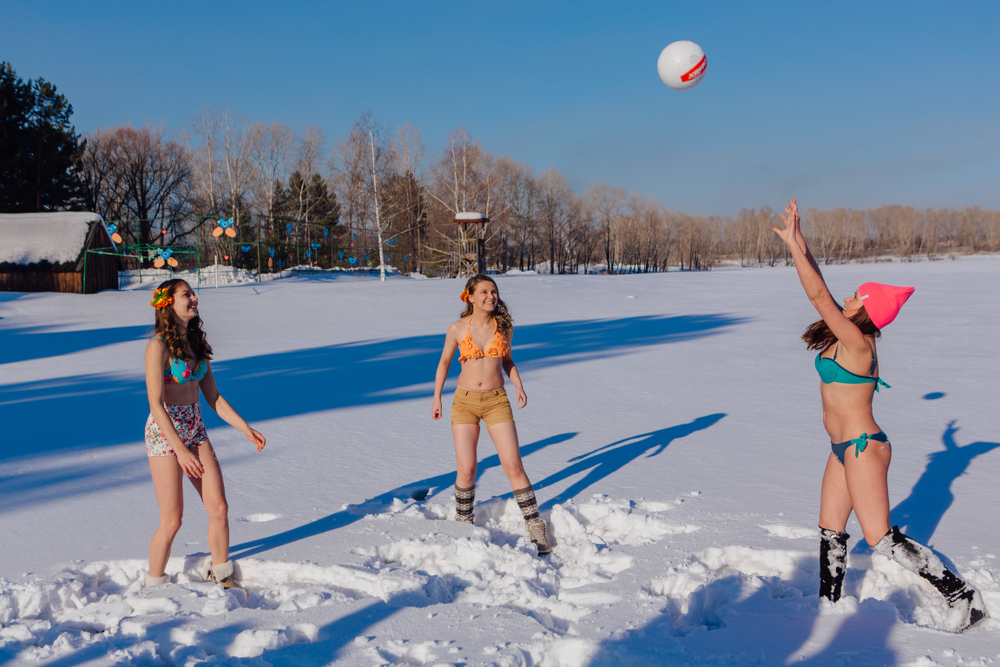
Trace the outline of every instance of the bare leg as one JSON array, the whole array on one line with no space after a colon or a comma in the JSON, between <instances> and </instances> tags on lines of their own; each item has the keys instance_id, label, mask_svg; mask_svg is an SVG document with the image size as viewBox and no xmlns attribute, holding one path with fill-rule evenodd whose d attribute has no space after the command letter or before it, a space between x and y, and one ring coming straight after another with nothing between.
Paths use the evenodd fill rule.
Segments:
<instances>
[{"instance_id":1,"label":"bare leg","mask_svg":"<svg viewBox=\"0 0 1000 667\"><path fill-rule=\"evenodd\" d=\"M477 424L454 424L452 428L456 454L457 470L456 486L464 488L473 487L475 484L477 468L477 446L481 427Z\"/></svg>"},{"instance_id":2,"label":"bare leg","mask_svg":"<svg viewBox=\"0 0 1000 667\"><path fill-rule=\"evenodd\" d=\"M845 469L832 452L828 459L822 482L819 527L838 532L844 531L853 508L846 480Z\"/></svg>"},{"instance_id":3,"label":"bare leg","mask_svg":"<svg viewBox=\"0 0 1000 667\"><path fill-rule=\"evenodd\" d=\"M182 523L183 507L183 490L182 479L184 475L175 456L148 457L151 473L160 513L159 525L152 538L149 549L149 576L160 577L164 575L164 570L170 554L172 543Z\"/></svg>"},{"instance_id":4,"label":"bare leg","mask_svg":"<svg viewBox=\"0 0 1000 667\"><path fill-rule=\"evenodd\" d=\"M502 467L510 482L513 490L521 489L531 485L529 480L524 471L520 454L516 428L514 422L501 422L487 428L497 450Z\"/></svg>"},{"instance_id":5,"label":"bare leg","mask_svg":"<svg viewBox=\"0 0 1000 667\"><path fill-rule=\"evenodd\" d=\"M204 440L198 447L198 456L204 468L204 475L199 479L191 478L192 484L201 497L209 518L208 533L207 537L213 565L220 565L229 560L229 539L228 506L221 469L211 444Z\"/></svg>"},{"instance_id":6,"label":"bare leg","mask_svg":"<svg viewBox=\"0 0 1000 667\"><path fill-rule=\"evenodd\" d=\"M846 482L855 514L863 530L865 539L870 546L877 544L890 528L890 508L887 484L887 473L891 458L891 447L886 443L870 440L865 451L855 458L855 447L849 447L845 455L845 472Z\"/></svg>"}]
</instances>

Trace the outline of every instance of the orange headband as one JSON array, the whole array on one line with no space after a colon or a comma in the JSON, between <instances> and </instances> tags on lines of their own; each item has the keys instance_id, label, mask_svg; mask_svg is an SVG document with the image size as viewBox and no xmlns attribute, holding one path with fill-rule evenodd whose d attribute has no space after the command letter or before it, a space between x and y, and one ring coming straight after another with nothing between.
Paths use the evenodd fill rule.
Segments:
<instances>
[{"instance_id":1,"label":"orange headband","mask_svg":"<svg viewBox=\"0 0 1000 667\"><path fill-rule=\"evenodd\" d=\"M461 294L460 296L460 300L464 302L468 302L469 296L469 292L468 288L465 288Z\"/></svg>"}]
</instances>

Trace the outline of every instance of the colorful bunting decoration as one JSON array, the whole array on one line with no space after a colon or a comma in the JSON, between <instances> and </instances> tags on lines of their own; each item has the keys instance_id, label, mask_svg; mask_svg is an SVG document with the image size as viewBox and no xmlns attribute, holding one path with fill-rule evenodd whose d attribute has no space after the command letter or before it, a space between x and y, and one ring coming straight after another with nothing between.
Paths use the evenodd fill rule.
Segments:
<instances>
[{"instance_id":1,"label":"colorful bunting decoration","mask_svg":"<svg viewBox=\"0 0 1000 667\"><path fill-rule=\"evenodd\" d=\"M234 221L233 217L227 220L219 218L218 225L213 231L213 237L218 237L224 234L231 238L235 238L236 234L235 230L232 227Z\"/></svg>"},{"instance_id":2,"label":"colorful bunting decoration","mask_svg":"<svg viewBox=\"0 0 1000 667\"><path fill-rule=\"evenodd\" d=\"M122 237L116 231L116 224L110 224L106 226L111 239L116 243L122 243L123 241Z\"/></svg>"},{"instance_id":3,"label":"colorful bunting decoration","mask_svg":"<svg viewBox=\"0 0 1000 667\"><path fill-rule=\"evenodd\" d=\"M169 249L161 250L157 249L158 257L154 262L154 268L161 268L166 264L172 267L177 267L178 263L177 260L172 258L172 250L168 248Z\"/></svg>"}]
</instances>

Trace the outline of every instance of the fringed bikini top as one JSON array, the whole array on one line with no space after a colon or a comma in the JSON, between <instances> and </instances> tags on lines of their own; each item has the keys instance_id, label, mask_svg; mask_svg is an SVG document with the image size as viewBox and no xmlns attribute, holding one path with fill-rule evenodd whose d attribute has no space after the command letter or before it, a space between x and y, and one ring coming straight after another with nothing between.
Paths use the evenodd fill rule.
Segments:
<instances>
[{"instance_id":1,"label":"fringed bikini top","mask_svg":"<svg viewBox=\"0 0 1000 667\"><path fill-rule=\"evenodd\" d=\"M510 347L506 339L500 332L495 319L494 320L495 328L493 337L485 352L480 349L471 336L471 318L470 316L469 330L465 338L461 340L459 346L460 354L459 361L464 362L471 359L477 359L485 357L503 359L510 351Z\"/></svg>"}]
</instances>

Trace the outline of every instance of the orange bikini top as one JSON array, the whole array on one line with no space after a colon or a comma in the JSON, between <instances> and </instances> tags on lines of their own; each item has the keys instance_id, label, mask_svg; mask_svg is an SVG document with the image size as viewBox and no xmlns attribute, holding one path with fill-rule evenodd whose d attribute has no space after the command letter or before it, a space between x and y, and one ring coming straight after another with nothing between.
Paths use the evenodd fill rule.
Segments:
<instances>
[{"instance_id":1,"label":"orange bikini top","mask_svg":"<svg viewBox=\"0 0 1000 667\"><path fill-rule=\"evenodd\" d=\"M499 331L499 328L494 318L495 329L493 338L485 352L480 349L471 336L471 318L470 316L469 330L465 338L460 342L459 346L460 354L459 361L464 362L471 359L477 359L485 357L503 359L510 351L510 347L507 341Z\"/></svg>"}]
</instances>

